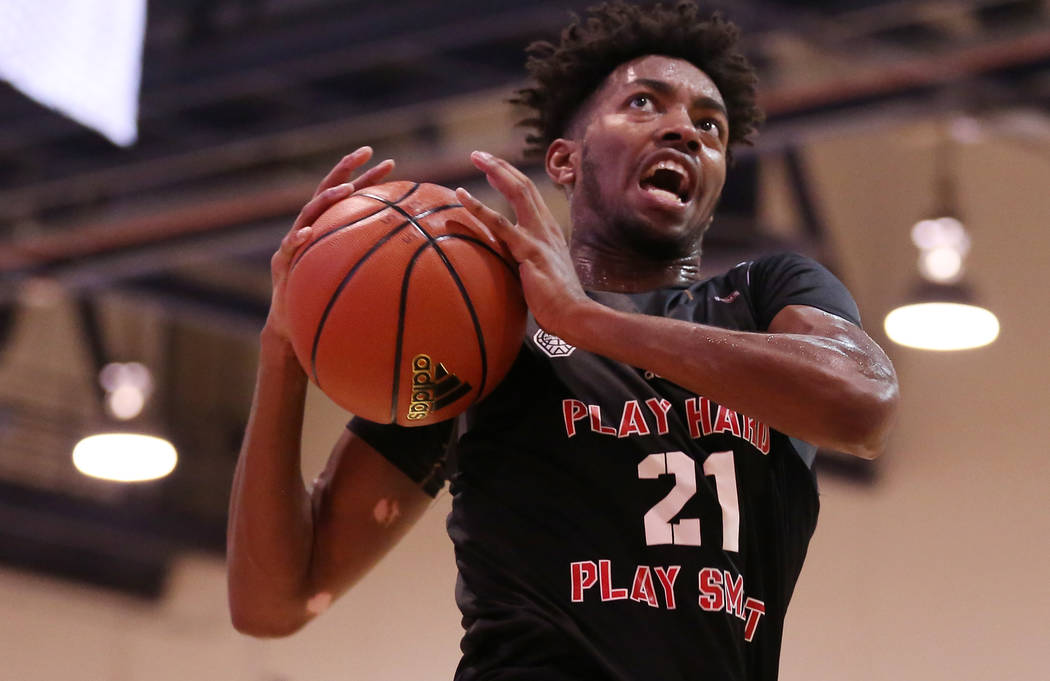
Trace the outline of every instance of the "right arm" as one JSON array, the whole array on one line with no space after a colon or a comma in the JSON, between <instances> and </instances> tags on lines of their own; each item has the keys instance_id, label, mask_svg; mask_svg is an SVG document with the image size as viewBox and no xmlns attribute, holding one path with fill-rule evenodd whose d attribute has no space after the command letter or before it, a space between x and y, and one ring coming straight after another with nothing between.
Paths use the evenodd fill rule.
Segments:
<instances>
[{"instance_id":1,"label":"right arm","mask_svg":"<svg viewBox=\"0 0 1050 681\"><path fill-rule=\"evenodd\" d=\"M284 283L291 257L310 234L309 224L330 206L360 188L376 183L394 167L389 160L372 168L353 183L340 183L372 155L363 148L344 158L322 182L312 200L306 205L271 261L274 290L270 313L260 337L260 362L250 416L234 476L227 533L227 568L229 603L232 622L239 631L256 636L284 636L298 630L359 579L402 537L428 506L430 499L415 483L362 440L347 430L336 444L327 465L310 490L302 483L300 442L307 378L292 352L284 309Z\"/></svg>"}]
</instances>

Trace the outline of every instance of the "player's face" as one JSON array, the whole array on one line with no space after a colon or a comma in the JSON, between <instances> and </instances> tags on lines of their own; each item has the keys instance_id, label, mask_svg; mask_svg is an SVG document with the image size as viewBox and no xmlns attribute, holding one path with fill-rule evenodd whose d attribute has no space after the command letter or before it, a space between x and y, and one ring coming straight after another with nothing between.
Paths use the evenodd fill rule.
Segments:
<instances>
[{"instance_id":1,"label":"player's face","mask_svg":"<svg viewBox=\"0 0 1050 681\"><path fill-rule=\"evenodd\" d=\"M600 89L588 101L574 127L581 152L572 194L574 225L589 222L576 218L590 212L605 230L618 230L624 239L674 255L699 252L700 240L712 216L725 180L728 137L728 118L722 96L712 80L696 66L681 59L652 55L626 62L609 75Z\"/></svg>"}]
</instances>

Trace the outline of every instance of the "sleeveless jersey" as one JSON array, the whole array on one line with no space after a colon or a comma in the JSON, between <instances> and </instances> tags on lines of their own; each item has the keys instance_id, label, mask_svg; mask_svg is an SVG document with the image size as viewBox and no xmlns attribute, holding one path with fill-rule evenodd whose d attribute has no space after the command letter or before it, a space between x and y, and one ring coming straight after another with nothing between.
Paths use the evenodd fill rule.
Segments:
<instances>
[{"instance_id":1,"label":"sleeveless jersey","mask_svg":"<svg viewBox=\"0 0 1050 681\"><path fill-rule=\"evenodd\" d=\"M506 379L462 420L451 487L453 506L447 522L459 572L456 593L465 631L456 681L651 680L670 681L776 679L785 612L817 520L818 496L811 468L815 448L651 373L573 347L543 331L530 319L521 354ZM778 311L788 305L810 305L859 324L857 308L843 285L821 265L801 256L785 254L742 263L725 274L689 286L636 294L590 293L610 307L745 331L764 331ZM433 462L451 428L448 424L408 429L353 420L350 427L417 481L435 477Z\"/></svg>"}]
</instances>

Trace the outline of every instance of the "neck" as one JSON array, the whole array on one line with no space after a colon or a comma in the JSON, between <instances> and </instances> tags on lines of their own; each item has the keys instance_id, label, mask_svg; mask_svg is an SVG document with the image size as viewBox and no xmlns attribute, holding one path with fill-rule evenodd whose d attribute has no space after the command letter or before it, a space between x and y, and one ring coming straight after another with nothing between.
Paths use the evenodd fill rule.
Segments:
<instances>
[{"instance_id":1,"label":"neck","mask_svg":"<svg viewBox=\"0 0 1050 681\"><path fill-rule=\"evenodd\" d=\"M702 230L694 233L683 242L675 244L645 235L648 230L643 226L625 224L612 215L607 215L587 201L572 201L575 197L569 192L571 225L570 252L579 279L585 289L626 293L647 291L674 286L686 286L698 280L700 276Z\"/></svg>"},{"instance_id":2,"label":"neck","mask_svg":"<svg viewBox=\"0 0 1050 681\"><path fill-rule=\"evenodd\" d=\"M574 239L571 248L572 259L581 283L585 289L628 293L647 291L667 287L688 285L698 280L700 273L700 252L676 258L659 259L631 250L601 248L593 244L580 242Z\"/></svg>"}]
</instances>

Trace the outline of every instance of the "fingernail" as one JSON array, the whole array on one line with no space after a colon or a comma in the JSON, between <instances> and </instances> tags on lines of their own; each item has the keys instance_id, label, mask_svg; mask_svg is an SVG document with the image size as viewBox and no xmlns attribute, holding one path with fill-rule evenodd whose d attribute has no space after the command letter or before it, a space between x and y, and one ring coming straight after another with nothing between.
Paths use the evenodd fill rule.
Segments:
<instances>
[{"instance_id":1,"label":"fingernail","mask_svg":"<svg viewBox=\"0 0 1050 681\"><path fill-rule=\"evenodd\" d=\"M469 191L462 187L457 187L455 191L458 195L461 191L464 196L468 197L466 198L472 199L474 198L470 193Z\"/></svg>"},{"instance_id":2,"label":"fingernail","mask_svg":"<svg viewBox=\"0 0 1050 681\"><path fill-rule=\"evenodd\" d=\"M489 153L485 151L475 150L472 155L485 161L491 161L494 157Z\"/></svg>"}]
</instances>

